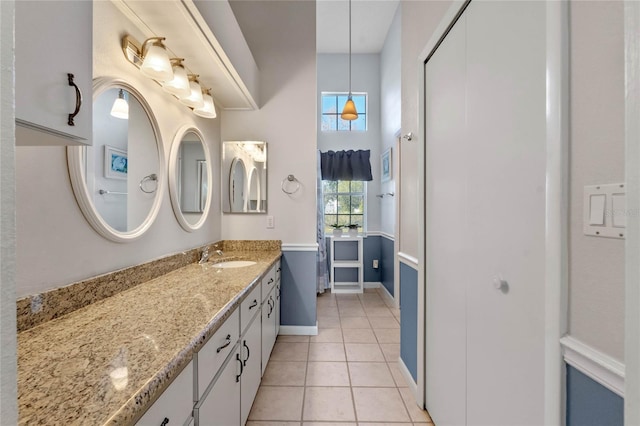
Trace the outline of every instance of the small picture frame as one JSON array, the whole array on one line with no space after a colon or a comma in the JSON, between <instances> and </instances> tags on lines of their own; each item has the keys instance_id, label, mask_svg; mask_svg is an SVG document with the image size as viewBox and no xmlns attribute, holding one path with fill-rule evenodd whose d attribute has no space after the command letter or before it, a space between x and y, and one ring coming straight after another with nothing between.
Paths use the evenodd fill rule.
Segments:
<instances>
[{"instance_id":1,"label":"small picture frame","mask_svg":"<svg viewBox=\"0 0 640 426\"><path fill-rule=\"evenodd\" d=\"M126 151L106 145L104 147L104 158L105 178L116 179L127 179L128 171L128 159Z\"/></svg>"},{"instance_id":2,"label":"small picture frame","mask_svg":"<svg viewBox=\"0 0 640 426\"><path fill-rule=\"evenodd\" d=\"M386 182L391 180L393 171L392 154L392 148L390 147L382 153L381 158L381 182Z\"/></svg>"}]
</instances>

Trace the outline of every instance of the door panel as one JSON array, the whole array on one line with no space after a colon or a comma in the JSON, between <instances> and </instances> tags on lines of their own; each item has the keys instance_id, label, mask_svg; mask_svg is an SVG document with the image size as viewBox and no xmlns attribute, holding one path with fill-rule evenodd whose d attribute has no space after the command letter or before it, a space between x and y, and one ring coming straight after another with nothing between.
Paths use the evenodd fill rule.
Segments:
<instances>
[{"instance_id":1,"label":"door panel","mask_svg":"<svg viewBox=\"0 0 640 426\"><path fill-rule=\"evenodd\" d=\"M426 65L425 98L427 198L426 217L427 234L426 261L426 304L426 407L437 425L465 425L466 383L466 297L467 275L464 265L467 261L467 174L467 142L465 138L465 92L466 64L465 54L466 32L464 17L458 22Z\"/></svg>"}]
</instances>

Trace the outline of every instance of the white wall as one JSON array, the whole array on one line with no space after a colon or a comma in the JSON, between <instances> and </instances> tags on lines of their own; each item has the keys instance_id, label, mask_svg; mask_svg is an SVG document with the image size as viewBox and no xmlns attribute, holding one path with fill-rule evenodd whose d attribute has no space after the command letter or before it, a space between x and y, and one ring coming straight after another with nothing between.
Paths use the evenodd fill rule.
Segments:
<instances>
[{"instance_id":1,"label":"white wall","mask_svg":"<svg viewBox=\"0 0 640 426\"><path fill-rule=\"evenodd\" d=\"M570 219L570 263L569 328L572 336L597 349L620 360L624 359L624 250L625 240L584 236L582 229L583 187L587 185L625 182L624 115L624 21L622 1L572 1L570 7L571 72L570 79L571 102L570 107L571 120Z\"/></svg>"},{"instance_id":2,"label":"white wall","mask_svg":"<svg viewBox=\"0 0 640 426\"><path fill-rule=\"evenodd\" d=\"M88 225L76 203L69 180L66 161L66 150L62 147L18 147L17 152L17 297L33 294L68 284L86 278L133 265L202 245L220 238L220 197L214 196L208 220L200 230L190 233L183 231L175 218L168 194L168 185L164 184L163 200L155 222L144 236L132 243L114 243L103 238ZM142 76L136 68L125 60L121 48L121 37L128 32L140 41L145 37L109 2L94 2L94 52L94 76L113 76L125 79L139 90L148 101L158 121L164 152L168 155L169 149L178 129L187 123L201 129L211 150L213 165L220 164L219 119L211 120L198 118L158 87L156 83ZM213 188L219 188L219 173L214 173Z\"/></svg>"},{"instance_id":3,"label":"white wall","mask_svg":"<svg viewBox=\"0 0 640 426\"><path fill-rule=\"evenodd\" d=\"M366 92L368 96L367 115L367 132L323 132L317 129L318 149L323 152L330 150L371 150L370 158L373 180L367 183L367 232L381 231L380 218L380 208L381 200L375 196L380 193L380 148L381 142L380 131L381 127L380 112L380 54L353 54L352 59L352 92ZM342 54L319 54L318 59L318 72L317 107L320 115L321 107L321 92L348 92L349 88L348 73L348 55Z\"/></svg>"},{"instance_id":4,"label":"white wall","mask_svg":"<svg viewBox=\"0 0 640 426\"><path fill-rule=\"evenodd\" d=\"M424 143L423 137L417 134L418 124L418 57L445 13L451 5L451 1L421 1L403 0L401 21L402 59L402 78L401 82L402 102L402 135L411 132L415 135L412 142L402 142L400 164L401 195L399 213L400 228L399 233L399 246L400 251L416 258L418 257L418 204L422 200L418 192L418 181L422 171L418 169L418 144Z\"/></svg>"},{"instance_id":5,"label":"white wall","mask_svg":"<svg viewBox=\"0 0 640 426\"><path fill-rule=\"evenodd\" d=\"M267 185L268 189L268 214L275 218L275 229L266 229L266 214L222 214L222 238L247 239L280 239L285 243L310 244L316 241L316 107L315 2L261 1L234 1L231 5L260 70L261 108L251 112L222 111L222 140L229 141L254 140L266 141L268 145ZM285 195L281 189L281 181L292 173L301 183L301 189L294 195Z\"/></svg>"},{"instance_id":6,"label":"white wall","mask_svg":"<svg viewBox=\"0 0 640 426\"><path fill-rule=\"evenodd\" d=\"M14 142L15 138L14 65L14 1L0 2L0 249L0 419L0 424L15 425L18 421L17 396L16 345L15 269L15 247L16 243L15 226L15 153Z\"/></svg>"},{"instance_id":7,"label":"white wall","mask_svg":"<svg viewBox=\"0 0 640 426\"><path fill-rule=\"evenodd\" d=\"M399 172L396 159L398 153L395 149L396 135L401 130L401 109L402 105L401 94L401 26L402 8L398 6L392 22L382 51L380 55L381 117L381 153L392 147L392 161L396 170L392 170L392 180L380 184L379 193L396 193L396 177ZM379 200L380 206L380 231L390 235L395 235L396 210L394 197L385 197Z\"/></svg>"}]
</instances>

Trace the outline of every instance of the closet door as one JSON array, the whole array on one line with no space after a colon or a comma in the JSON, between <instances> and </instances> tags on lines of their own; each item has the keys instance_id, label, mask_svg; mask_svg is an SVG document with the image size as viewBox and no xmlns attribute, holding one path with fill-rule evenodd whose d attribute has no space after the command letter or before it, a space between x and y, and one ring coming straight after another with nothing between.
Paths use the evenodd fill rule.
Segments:
<instances>
[{"instance_id":1,"label":"closet door","mask_svg":"<svg viewBox=\"0 0 640 426\"><path fill-rule=\"evenodd\" d=\"M467 299L467 425L544 425L545 236L546 112L545 1L483 1L473 0L465 13L467 32L467 144L469 231L468 240L472 250L465 268L469 275ZM509 285L503 289L495 289L493 279L499 274Z\"/></svg>"},{"instance_id":2,"label":"closet door","mask_svg":"<svg viewBox=\"0 0 640 426\"><path fill-rule=\"evenodd\" d=\"M426 335L426 407L437 425L462 425L466 423L466 329L467 325L466 300L468 249L467 208L467 142L465 132L466 61L465 57L466 35L465 20L463 16L456 24L438 49L425 65L426 181Z\"/></svg>"}]
</instances>

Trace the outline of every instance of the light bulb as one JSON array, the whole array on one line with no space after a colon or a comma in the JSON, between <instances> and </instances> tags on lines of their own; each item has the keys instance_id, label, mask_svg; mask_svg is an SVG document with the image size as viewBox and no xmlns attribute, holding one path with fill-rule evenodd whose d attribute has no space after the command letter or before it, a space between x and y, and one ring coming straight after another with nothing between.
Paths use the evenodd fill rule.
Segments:
<instances>
[{"instance_id":1,"label":"light bulb","mask_svg":"<svg viewBox=\"0 0 640 426\"><path fill-rule=\"evenodd\" d=\"M190 95L186 97L180 99L181 102L186 105L193 108L200 108L204 106L204 101L200 84L193 78L191 78L190 84Z\"/></svg>"},{"instance_id":2,"label":"light bulb","mask_svg":"<svg viewBox=\"0 0 640 426\"><path fill-rule=\"evenodd\" d=\"M191 92L188 76L186 70L182 64L182 59L174 59L175 63L173 65L173 79L164 83L162 87L166 91L180 98L189 96Z\"/></svg>"},{"instance_id":3,"label":"light bulb","mask_svg":"<svg viewBox=\"0 0 640 426\"><path fill-rule=\"evenodd\" d=\"M216 118L217 115L213 99L211 95L207 93L204 93L203 96L204 105L200 108L196 108L193 110L194 114L204 118L212 118L210 119Z\"/></svg>"},{"instance_id":4,"label":"light bulb","mask_svg":"<svg viewBox=\"0 0 640 426\"><path fill-rule=\"evenodd\" d=\"M165 47L161 42L164 38L151 38L144 42L143 49L143 53L144 57L143 62L140 68L143 74L161 82L169 81L173 79L173 72L171 63ZM153 43L147 47L147 43L151 42Z\"/></svg>"}]
</instances>

